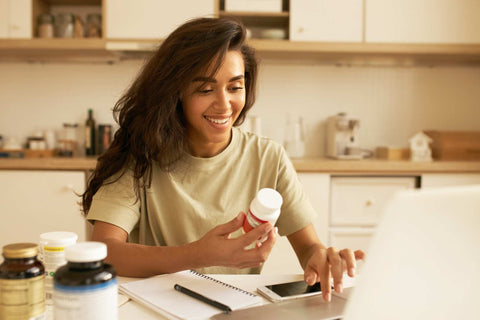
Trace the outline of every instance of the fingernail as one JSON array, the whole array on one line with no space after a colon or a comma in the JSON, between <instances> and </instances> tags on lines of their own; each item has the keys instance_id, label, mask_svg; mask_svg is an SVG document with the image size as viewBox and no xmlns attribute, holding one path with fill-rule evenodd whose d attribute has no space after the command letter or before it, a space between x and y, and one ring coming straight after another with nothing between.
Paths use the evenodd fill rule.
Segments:
<instances>
[{"instance_id":1,"label":"fingernail","mask_svg":"<svg viewBox=\"0 0 480 320\"><path fill-rule=\"evenodd\" d=\"M308 276L306 280L307 284L312 285L314 281L314 280L313 276Z\"/></svg>"},{"instance_id":2,"label":"fingernail","mask_svg":"<svg viewBox=\"0 0 480 320\"><path fill-rule=\"evenodd\" d=\"M339 293L341 293L343 289L343 285L341 284L337 284L335 290Z\"/></svg>"},{"instance_id":3,"label":"fingernail","mask_svg":"<svg viewBox=\"0 0 480 320\"><path fill-rule=\"evenodd\" d=\"M278 237L278 227L275 227L275 233Z\"/></svg>"},{"instance_id":4,"label":"fingernail","mask_svg":"<svg viewBox=\"0 0 480 320\"><path fill-rule=\"evenodd\" d=\"M349 271L349 273L351 277L355 276L355 268L350 268Z\"/></svg>"},{"instance_id":5,"label":"fingernail","mask_svg":"<svg viewBox=\"0 0 480 320\"><path fill-rule=\"evenodd\" d=\"M325 297L326 299L326 301L330 302L331 300L331 294L329 293L327 293Z\"/></svg>"}]
</instances>

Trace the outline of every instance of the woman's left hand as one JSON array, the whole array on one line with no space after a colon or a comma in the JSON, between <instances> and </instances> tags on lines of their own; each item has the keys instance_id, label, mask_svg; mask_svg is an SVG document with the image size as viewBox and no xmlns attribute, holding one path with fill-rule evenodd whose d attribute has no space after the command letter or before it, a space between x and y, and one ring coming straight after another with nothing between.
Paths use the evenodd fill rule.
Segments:
<instances>
[{"instance_id":1,"label":"woman's left hand","mask_svg":"<svg viewBox=\"0 0 480 320\"><path fill-rule=\"evenodd\" d=\"M324 300L329 301L331 300L331 289L332 285L331 280L333 277L333 284L335 291L340 293L343 289L343 274L346 271L350 277L354 277L356 268L356 260L363 259L365 254L362 250L358 250L354 251L350 249L345 249L339 250L333 247L325 248L319 245L310 248L309 256L304 268L304 279L310 286L319 281L321 284L322 292Z\"/></svg>"}]
</instances>

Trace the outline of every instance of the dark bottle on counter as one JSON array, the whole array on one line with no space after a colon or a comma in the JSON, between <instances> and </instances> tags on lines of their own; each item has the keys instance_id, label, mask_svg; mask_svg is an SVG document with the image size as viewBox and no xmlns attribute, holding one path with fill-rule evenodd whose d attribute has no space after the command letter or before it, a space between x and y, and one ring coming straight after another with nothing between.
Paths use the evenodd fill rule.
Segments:
<instances>
[{"instance_id":1,"label":"dark bottle on counter","mask_svg":"<svg viewBox=\"0 0 480 320\"><path fill-rule=\"evenodd\" d=\"M93 118L93 113L92 109L88 109L88 117L86 121L85 128L85 147L86 155L95 155L96 147L95 121Z\"/></svg>"}]
</instances>

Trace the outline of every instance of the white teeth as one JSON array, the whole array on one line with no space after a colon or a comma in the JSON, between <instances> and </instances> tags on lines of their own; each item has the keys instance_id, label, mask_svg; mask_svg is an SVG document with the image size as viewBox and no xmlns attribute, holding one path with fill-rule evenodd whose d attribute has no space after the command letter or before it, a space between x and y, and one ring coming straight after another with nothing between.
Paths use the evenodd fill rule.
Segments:
<instances>
[{"instance_id":1,"label":"white teeth","mask_svg":"<svg viewBox=\"0 0 480 320\"><path fill-rule=\"evenodd\" d=\"M216 124L224 124L228 122L229 118L219 119L212 118L205 116L205 117L207 120L212 122Z\"/></svg>"}]
</instances>

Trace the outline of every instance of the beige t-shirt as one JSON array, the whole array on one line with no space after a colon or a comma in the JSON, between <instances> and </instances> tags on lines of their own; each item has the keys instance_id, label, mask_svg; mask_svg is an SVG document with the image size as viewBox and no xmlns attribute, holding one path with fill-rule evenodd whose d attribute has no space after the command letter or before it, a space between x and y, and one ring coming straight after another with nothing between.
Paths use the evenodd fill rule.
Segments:
<instances>
[{"instance_id":1,"label":"beige t-shirt","mask_svg":"<svg viewBox=\"0 0 480 320\"><path fill-rule=\"evenodd\" d=\"M280 216L276 224L280 235L289 235L303 228L313 221L315 212L303 191L295 170L282 146L270 139L234 128L231 142L227 148L219 154L210 158L198 158L188 155L176 168L173 172L163 172L155 163L153 166L151 187L141 190L141 201L137 201L133 186L132 173L128 172L115 183L102 186L95 195L87 218L91 221L97 220L113 224L122 228L129 234L129 242L161 246L176 246L196 241L216 226L232 220L240 211L247 212L251 201L259 190L266 187L275 189L284 197ZM243 273L259 273L261 268L240 269L216 266L198 269L199 272L232 274ZM233 233L232 238L243 234L241 229Z\"/></svg>"}]
</instances>

